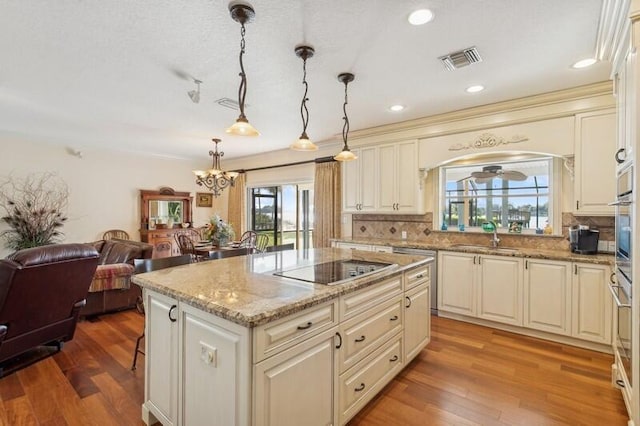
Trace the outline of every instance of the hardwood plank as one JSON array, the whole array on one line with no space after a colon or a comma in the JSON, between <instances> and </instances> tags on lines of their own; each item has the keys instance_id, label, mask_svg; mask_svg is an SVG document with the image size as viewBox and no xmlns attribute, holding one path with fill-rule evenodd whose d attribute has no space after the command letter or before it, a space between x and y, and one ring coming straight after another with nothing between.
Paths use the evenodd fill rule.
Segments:
<instances>
[{"instance_id":1,"label":"hardwood plank","mask_svg":"<svg viewBox=\"0 0 640 426\"><path fill-rule=\"evenodd\" d=\"M492 425L542 425L561 426L581 424L588 425L626 426L626 412L619 390L611 388L609 374L613 357L609 355L438 317L432 317L432 341L392 382L351 421L351 425L383 426ZM140 407L144 398L144 356L139 357L139 368L133 372L129 369L137 336L143 327L144 317L131 310L80 322L74 340L66 343L61 352L0 380L0 425L88 425L95 424L142 425Z\"/></svg>"}]
</instances>

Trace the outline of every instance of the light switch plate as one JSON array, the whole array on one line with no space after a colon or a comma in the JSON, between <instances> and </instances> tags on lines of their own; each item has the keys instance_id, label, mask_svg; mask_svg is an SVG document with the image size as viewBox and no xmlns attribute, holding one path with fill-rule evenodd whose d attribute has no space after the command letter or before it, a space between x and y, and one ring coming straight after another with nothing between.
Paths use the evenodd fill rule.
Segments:
<instances>
[{"instance_id":1,"label":"light switch plate","mask_svg":"<svg viewBox=\"0 0 640 426\"><path fill-rule=\"evenodd\" d=\"M404 239L402 240L407 239L407 232L405 231L401 231L401 238Z\"/></svg>"},{"instance_id":2,"label":"light switch plate","mask_svg":"<svg viewBox=\"0 0 640 426\"><path fill-rule=\"evenodd\" d=\"M598 242L598 248L597 246L598 252L604 252L608 251L608 241L603 240Z\"/></svg>"}]
</instances>

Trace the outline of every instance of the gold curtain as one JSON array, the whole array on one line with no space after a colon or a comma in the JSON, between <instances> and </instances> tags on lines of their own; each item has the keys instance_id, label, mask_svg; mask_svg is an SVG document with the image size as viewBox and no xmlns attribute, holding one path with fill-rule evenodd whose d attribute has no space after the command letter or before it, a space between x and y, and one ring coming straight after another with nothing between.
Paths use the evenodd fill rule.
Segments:
<instances>
[{"instance_id":1,"label":"gold curtain","mask_svg":"<svg viewBox=\"0 0 640 426\"><path fill-rule=\"evenodd\" d=\"M239 238L245 230L246 222L246 173L240 173L235 180L234 187L229 187L228 202L228 221L232 226L235 232L237 238Z\"/></svg>"},{"instance_id":2,"label":"gold curtain","mask_svg":"<svg viewBox=\"0 0 640 426\"><path fill-rule=\"evenodd\" d=\"M341 211L341 168L339 162L334 161L316 164L314 188L314 223L313 240L315 248L330 247L330 239L340 237L341 225L340 219Z\"/></svg>"}]
</instances>

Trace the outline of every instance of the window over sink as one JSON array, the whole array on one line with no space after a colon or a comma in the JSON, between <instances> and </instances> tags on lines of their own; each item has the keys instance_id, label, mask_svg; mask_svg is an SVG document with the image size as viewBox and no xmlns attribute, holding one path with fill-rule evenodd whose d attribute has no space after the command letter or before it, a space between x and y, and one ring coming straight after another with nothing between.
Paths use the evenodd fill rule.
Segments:
<instances>
[{"instance_id":1,"label":"window over sink","mask_svg":"<svg viewBox=\"0 0 640 426\"><path fill-rule=\"evenodd\" d=\"M483 224L493 221L499 229L504 229L513 232L534 233L536 229L543 229L548 225L553 226L554 176L554 161L552 157L537 157L508 161L484 161L457 163L440 167L440 214L437 222L443 230L443 224L452 230L459 229L463 224L465 229L482 229Z\"/></svg>"}]
</instances>

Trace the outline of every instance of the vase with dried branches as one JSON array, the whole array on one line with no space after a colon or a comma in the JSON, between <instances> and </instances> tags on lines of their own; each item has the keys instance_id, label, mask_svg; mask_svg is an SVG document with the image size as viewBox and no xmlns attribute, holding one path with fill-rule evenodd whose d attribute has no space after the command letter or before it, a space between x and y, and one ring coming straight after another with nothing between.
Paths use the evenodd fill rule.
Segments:
<instances>
[{"instance_id":1,"label":"vase with dried branches","mask_svg":"<svg viewBox=\"0 0 640 426\"><path fill-rule=\"evenodd\" d=\"M42 173L38 174L30 174L24 178L8 177L0 184L0 207L5 211L0 220L10 228L0 232L0 238L4 241L5 247L15 250L51 244L59 242L63 234L61 230L67 219L66 212L68 205L69 190L67 184L54 173Z\"/></svg>"}]
</instances>

